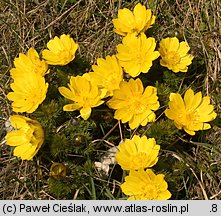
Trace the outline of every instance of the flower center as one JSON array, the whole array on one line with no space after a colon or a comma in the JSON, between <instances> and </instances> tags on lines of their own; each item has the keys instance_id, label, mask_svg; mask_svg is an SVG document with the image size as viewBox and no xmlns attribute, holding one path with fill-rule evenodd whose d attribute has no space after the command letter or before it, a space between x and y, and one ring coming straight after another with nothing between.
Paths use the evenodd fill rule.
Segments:
<instances>
[{"instance_id":1,"label":"flower center","mask_svg":"<svg viewBox=\"0 0 221 216\"><path fill-rule=\"evenodd\" d=\"M32 138L33 136L34 130L28 125L26 126L21 129L20 129L23 133L27 141L27 142L31 143Z\"/></svg>"},{"instance_id":2,"label":"flower center","mask_svg":"<svg viewBox=\"0 0 221 216\"><path fill-rule=\"evenodd\" d=\"M145 61L145 56L143 52L142 54L140 50L138 53L137 51L136 59L138 63L139 64L143 64Z\"/></svg>"},{"instance_id":3,"label":"flower center","mask_svg":"<svg viewBox=\"0 0 221 216\"><path fill-rule=\"evenodd\" d=\"M179 118L179 122L184 126L186 126L192 124L196 124L198 123L199 115L197 114L198 113L190 110L186 110L186 112L178 116Z\"/></svg>"},{"instance_id":4,"label":"flower center","mask_svg":"<svg viewBox=\"0 0 221 216\"><path fill-rule=\"evenodd\" d=\"M132 163L133 161L133 166L137 168L143 168L148 166L148 158L147 154L143 152L141 152L137 153L137 154L133 156Z\"/></svg>"},{"instance_id":5,"label":"flower center","mask_svg":"<svg viewBox=\"0 0 221 216\"><path fill-rule=\"evenodd\" d=\"M166 54L165 59L166 60L164 61L169 62L169 64L174 65L178 64L180 61L180 57L178 53L174 51L170 51Z\"/></svg>"},{"instance_id":6,"label":"flower center","mask_svg":"<svg viewBox=\"0 0 221 216\"><path fill-rule=\"evenodd\" d=\"M63 59L68 62L71 57L72 57L70 52L65 50L61 53L58 53L61 55L61 59Z\"/></svg>"},{"instance_id":7,"label":"flower center","mask_svg":"<svg viewBox=\"0 0 221 216\"><path fill-rule=\"evenodd\" d=\"M140 114L145 112L147 107L146 104L145 104L141 102L141 98L139 97L135 97L137 98L131 99L131 107L129 108L131 111L132 112L135 114Z\"/></svg>"},{"instance_id":8,"label":"flower center","mask_svg":"<svg viewBox=\"0 0 221 216\"><path fill-rule=\"evenodd\" d=\"M157 189L156 185L152 184L147 184L149 185L144 185L146 186L141 189L143 189L143 193L142 195L144 199L147 198L150 200L156 200L158 196L159 192L158 187Z\"/></svg>"},{"instance_id":9,"label":"flower center","mask_svg":"<svg viewBox=\"0 0 221 216\"><path fill-rule=\"evenodd\" d=\"M187 109L186 118L187 122L192 123L190 124L195 124L199 122L199 116L197 112L189 111Z\"/></svg>"}]
</instances>

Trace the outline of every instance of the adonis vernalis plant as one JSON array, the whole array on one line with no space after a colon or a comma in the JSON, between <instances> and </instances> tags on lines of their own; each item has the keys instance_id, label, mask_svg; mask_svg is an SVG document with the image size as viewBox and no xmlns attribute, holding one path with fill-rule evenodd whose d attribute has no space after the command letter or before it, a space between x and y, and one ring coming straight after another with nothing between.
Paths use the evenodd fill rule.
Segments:
<instances>
[{"instance_id":1,"label":"adonis vernalis plant","mask_svg":"<svg viewBox=\"0 0 221 216\"><path fill-rule=\"evenodd\" d=\"M122 44L117 45L117 57L121 66L124 68L125 72L129 74L130 76L134 77L138 76L141 72L143 73L147 73L151 67L153 63L152 62L160 56L159 52L155 51L156 45L155 39L152 37L147 38L145 34L143 33L137 37L136 34L129 34L123 38L122 43Z\"/></svg>"},{"instance_id":2,"label":"adonis vernalis plant","mask_svg":"<svg viewBox=\"0 0 221 216\"><path fill-rule=\"evenodd\" d=\"M96 85L101 89L105 89L107 92L106 96L104 97L112 96L115 89L119 89L120 82L123 80L123 71L115 55L111 56L107 56L106 59L100 58L97 59L97 65L92 65L93 72L92 72L85 74L88 78L90 80Z\"/></svg>"},{"instance_id":3,"label":"adonis vernalis plant","mask_svg":"<svg viewBox=\"0 0 221 216\"><path fill-rule=\"evenodd\" d=\"M125 142L121 143L118 147L118 151L115 156L118 163L122 168L124 170L138 170L140 169L149 168L156 164L158 160L158 155L160 147L160 146L156 144L156 142L154 138L149 138L148 140L146 136L140 137L136 135L134 135L132 139L126 139Z\"/></svg>"},{"instance_id":4,"label":"adonis vernalis plant","mask_svg":"<svg viewBox=\"0 0 221 216\"><path fill-rule=\"evenodd\" d=\"M69 63L75 58L75 54L78 48L78 44L76 44L74 40L68 35L62 34L59 39L57 36L52 39L47 43L47 48L49 48L42 51L42 55L43 59L45 59L48 64L53 65L65 65Z\"/></svg>"},{"instance_id":5,"label":"adonis vernalis plant","mask_svg":"<svg viewBox=\"0 0 221 216\"><path fill-rule=\"evenodd\" d=\"M48 89L48 83L45 83L45 78L43 77L39 74L32 72L31 72L27 74L25 73L20 73L20 75L15 77L14 82L10 85L13 92L9 92L7 96L9 100L13 101L12 106L12 110L15 112L22 112L33 113L44 100L46 98L46 94Z\"/></svg>"},{"instance_id":6,"label":"adonis vernalis plant","mask_svg":"<svg viewBox=\"0 0 221 216\"><path fill-rule=\"evenodd\" d=\"M175 37L171 38L167 37L169 38L162 39L160 42L160 44L159 51L161 56L160 63L162 66L166 67L176 73L179 72L187 72L188 68L188 67L192 62L193 56L187 53L189 52L190 48L187 43L183 41L179 43L179 40Z\"/></svg>"},{"instance_id":7,"label":"adonis vernalis plant","mask_svg":"<svg viewBox=\"0 0 221 216\"><path fill-rule=\"evenodd\" d=\"M44 141L44 133L43 129L41 125L38 121L22 116L18 115L12 115L10 118L11 125L12 125L14 129L12 131L8 132L5 138L6 138L6 144L15 147L13 153L14 151L14 156L18 156L19 157L23 160L31 160L36 154L42 145Z\"/></svg>"},{"instance_id":8,"label":"adonis vernalis plant","mask_svg":"<svg viewBox=\"0 0 221 216\"><path fill-rule=\"evenodd\" d=\"M168 190L168 185L166 181L164 179L164 175L162 174L158 174L156 175L152 170L148 169L146 171L142 170L136 170L138 171L132 170L130 171L129 175L125 177L125 181L121 186L122 192L129 196L128 200L166 200L170 198L171 194Z\"/></svg>"},{"instance_id":9,"label":"adonis vernalis plant","mask_svg":"<svg viewBox=\"0 0 221 216\"><path fill-rule=\"evenodd\" d=\"M129 128L134 129L140 125L145 126L149 122L153 122L156 116L153 111L158 109L160 105L159 104L157 94L157 88L150 86L148 86L144 89L143 85L140 79L138 77L136 80L130 79L129 82L122 81L120 85L120 89L114 91L113 97L106 104L111 108L116 110L114 116L115 119L120 120L124 123L129 122Z\"/></svg>"},{"instance_id":10,"label":"adonis vernalis plant","mask_svg":"<svg viewBox=\"0 0 221 216\"><path fill-rule=\"evenodd\" d=\"M90 117L92 109L90 108L96 107L104 103L101 99L106 95L106 91L101 91L98 87L94 85L84 77L79 76L75 77L72 76L68 85L69 88L63 87L59 87L59 92L65 97L70 100L75 102L64 106L63 109L65 111L71 111L80 110L81 117L85 120L86 120Z\"/></svg>"},{"instance_id":11,"label":"adonis vernalis plant","mask_svg":"<svg viewBox=\"0 0 221 216\"><path fill-rule=\"evenodd\" d=\"M60 37L56 36L47 43L47 49L42 50L42 59L34 48L30 48L26 55L21 53L14 61L14 67L9 71L13 81L11 85L12 92L8 93L7 98L12 101L12 111L21 113L26 112L31 118L15 114L10 117L10 121L13 128L6 136L6 144L14 147L14 156L18 156L23 160L31 160L37 153L45 141L44 149L41 154L51 161L49 188L54 186L59 198L62 193L65 200L67 193L72 199L74 189L80 194L88 194L88 176L93 187L98 187L97 172L100 180L102 170L109 182L115 176L121 177L122 169L126 177L117 185L129 200L165 200L171 197L164 174L155 174L154 170L162 156L160 150L164 153L163 145L158 145L159 141L157 133L148 137L148 129L161 121L160 109L170 119L174 121L175 126L194 136L196 131L209 129L211 127L209 123L217 117L208 95L203 97L201 91L195 94L191 88L186 91L183 98L179 93L170 93L168 107L160 106L158 99L156 84L149 77L156 74L152 68L153 64L159 64L175 72L187 72L194 57L189 53L190 49L186 41L179 42L177 37L168 37L159 41L159 49L155 37L147 37L145 33L155 22L155 17L150 10L138 3L131 12L128 8L119 9L117 18L113 19L114 31L123 37L121 43L116 46L117 53L96 60L91 69L87 68L83 73L78 73L78 68L69 68L79 46L70 35L62 34ZM113 152L109 150L101 157L100 153L107 147L100 144L104 142L112 147ZM50 65L65 66L64 72L60 66L58 71L49 72ZM57 76L61 70L65 77L61 84ZM78 74L72 74L66 73L67 67ZM105 131L109 126L113 135L109 137L110 133ZM70 81L65 88L65 82L70 74ZM115 133L116 128L114 124L119 126L120 133ZM91 115L93 108L99 115ZM100 127L104 138L100 139ZM101 162L93 162L99 156ZM96 176L96 184L93 183L93 176ZM144 86L142 80L146 80L148 84ZM80 111L80 117L76 113L71 111ZM117 169L112 165L118 163ZM118 146L114 144L122 141ZM128 123L129 127L122 125ZM160 61L156 60L160 55ZM103 120L108 120L103 124ZM102 105L101 109L97 108Z\"/></svg>"},{"instance_id":12,"label":"adonis vernalis plant","mask_svg":"<svg viewBox=\"0 0 221 216\"><path fill-rule=\"evenodd\" d=\"M14 79L17 77L24 76L25 73L28 77L28 74L33 72L42 76L44 76L47 72L48 74L48 67L47 63L43 60L40 60L39 56L37 52L34 48L30 48L27 53L27 55L20 53L18 58L15 58L14 62L15 68L13 68L10 70L10 74L13 79Z\"/></svg>"},{"instance_id":13,"label":"adonis vernalis plant","mask_svg":"<svg viewBox=\"0 0 221 216\"><path fill-rule=\"evenodd\" d=\"M214 111L214 106L210 104L210 97L208 96L202 97L202 93L198 91L195 95L192 89L188 89L185 94L183 99L179 93L171 93L170 96L170 100L168 109L166 109L165 113L168 118L174 121L175 126L179 129L184 129L187 133L191 135L195 135L195 131L204 130L210 129L211 128L210 124L206 123L211 121L215 119L217 115Z\"/></svg>"},{"instance_id":14,"label":"adonis vernalis plant","mask_svg":"<svg viewBox=\"0 0 221 216\"><path fill-rule=\"evenodd\" d=\"M139 3L134 7L134 8L133 12L126 8L118 10L118 18L114 19L113 20L113 24L115 28L114 31L118 34L124 36L131 33L140 34L138 33L144 32L154 24L155 20L156 17L153 15L150 9L145 9L147 8Z\"/></svg>"}]
</instances>

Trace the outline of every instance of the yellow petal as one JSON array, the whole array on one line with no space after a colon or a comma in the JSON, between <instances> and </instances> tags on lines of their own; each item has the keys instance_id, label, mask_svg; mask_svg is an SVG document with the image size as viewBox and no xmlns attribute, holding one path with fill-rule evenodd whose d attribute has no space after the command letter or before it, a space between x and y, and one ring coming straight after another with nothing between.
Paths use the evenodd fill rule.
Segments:
<instances>
[{"instance_id":1,"label":"yellow petal","mask_svg":"<svg viewBox=\"0 0 221 216\"><path fill-rule=\"evenodd\" d=\"M167 190L162 192L158 195L157 200L167 200L171 198L172 194Z\"/></svg>"},{"instance_id":2,"label":"yellow petal","mask_svg":"<svg viewBox=\"0 0 221 216\"><path fill-rule=\"evenodd\" d=\"M123 65L125 64L120 61L122 66L124 67L125 67L125 72L132 76L133 77L137 77L141 72L141 66L140 64L126 63L125 66Z\"/></svg>"},{"instance_id":3,"label":"yellow petal","mask_svg":"<svg viewBox=\"0 0 221 216\"><path fill-rule=\"evenodd\" d=\"M16 130L12 131L8 132L8 133L5 138L6 138L7 142L7 145L13 146L17 146L25 144L29 142L29 141L23 133L23 131L19 130Z\"/></svg>"},{"instance_id":4,"label":"yellow petal","mask_svg":"<svg viewBox=\"0 0 221 216\"><path fill-rule=\"evenodd\" d=\"M193 56L191 55L187 55L183 57L182 57L180 62L179 65L181 68L182 64L184 68L184 65L187 66L191 64L192 62Z\"/></svg>"},{"instance_id":5,"label":"yellow petal","mask_svg":"<svg viewBox=\"0 0 221 216\"><path fill-rule=\"evenodd\" d=\"M114 118L118 120L122 120L122 123L126 123L127 122L132 118L133 115L134 114L128 111L123 108L124 109L120 109L116 110L115 115L114 113Z\"/></svg>"},{"instance_id":6,"label":"yellow petal","mask_svg":"<svg viewBox=\"0 0 221 216\"><path fill-rule=\"evenodd\" d=\"M54 37L54 38L50 40L47 44L48 49L55 53L59 51L62 51L64 48L63 44L61 42L57 36Z\"/></svg>"},{"instance_id":7,"label":"yellow petal","mask_svg":"<svg viewBox=\"0 0 221 216\"><path fill-rule=\"evenodd\" d=\"M125 25L126 26L132 28L135 26L135 22L133 14L129 9L125 8L124 9L120 9L118 12L118 14L119 20L123 20L121 22L123 21Z\"/></svg>"},{"instance_id":8,"label":"yellow petal","mask_svg":"<svg viewBox=\"0 0 221 216\"><path fill-rule=\"evenodd\" d=\"M141 123L143 119L142 120L140 115L134 115L133 117L129 122L129 127L132 129L134 129L138 127Z\"/></svg>"},{"instance_id":9,"label":"yellow petal","mask_svg":"<svg viewBox=\"0 0 221 216\"><path fill-rule=\"evenodd\" d=\"M195 135L195 132L186 128L185 126L184 128L185 132L186 132L191 135L193 135L191 136Z\"/></svg>"},{"instance_id":10,"label":"yellow petal","mask_svg":"<svg viewBox=\"0 0 221 216\"><path fill-rule=\"evenodd\" d=\"M39 56L36 50L32 48L31 47L28 51L28 57L34 62L36 58L39 59Z\"/></svg>"},{"instance_id":11,"label":"yellow petal","mask_svg":"<svg viewBox=\"0 0 221 216\"><path fill-rule=\"evenodd\" d=\"M203 93L199 92L195 94L193 99L192 108L193 109L195 109L201 104L202 100L202 94Z\"/></svg>"},{"instance_id":12,"label":"yellow petal","mask_svg":"<svg viewBox=\"0 0 221 216\"><path fill-rule=\"evenodd\" d=\"M176 120L178 117L178 113L174 111L171 109L166 109L165 112L166 117L172 120Z\"/></svg>"},{"instance_id":13,"label":"yellow petal","mask_svg":"<svg viewBox=\"0 0 221 216\"><path fill-rule=\"evenodd\" d=\"M169 43L167 44L168 48L167 47L168 51L178 51L179 47L179 40L175 37L171 38L169 38Z\"/></svg>"},{"instance_id":14,"label":"yellow petal","mask_svg":"<svg viewBox=\"0 0 221 216\"><path fill-rule=\"evenodd\" d=\"M74 92L70 91L68 88L64 87L59 87L58 89L61 95L70 100L74 101L74 96L75 96Z\"/></svg>"},{"instance_id":15,"label":"yellow petal","mask_svg":"<svg viewBox=\"0 0 221 216\"><path fill-rule=\"evenodd\" d=\"M69 104L64 106L63 109L65 111L74 111L80 109L82 106L76 103L74 104Z\"/></svg>"},{"instance_id":16,"label":"yellow petal","mask_svg":"<svg viewBox=\"0 0 221 216\"><path fill-rule=\"evenodd\" d=\"M129 81L129 86L131 90L131 92L139 93L142 94L144 90L143 85L140 79L139 78L135 80L131 79Z\"/></svg>"},{"instance_id":17,"label":"yellow petal","mask_svg":"<svg viewBox=\"0 0 221 216\"><path fill-rule=\"evenodd\" d=\"M85 107L80 110L81 117L85 120L86 120L90 117L91 113L91 108L89 107Z\"/></svg>"},{"instance_id":18,"label":"yellow petal","mask_svg":"<svg viewBox=\"0 0 221 216\"><path fill-rule=\"evenodd\" d=\"M211 125L207 123L204 123L203 126L202 130L206 130L211 128Z\"/></svg>"},{"instance_id":19,"label":"yellow petal","mask_svg":"<svg viewBox=\"0 0 221 216\"><path fill-rule=\"evenodd\" d=\"M182 41L179 46L179 47L178 51L181 57L185 56L188 52L190 49L190 48L186 42L184 41Z\"/></svg>"},{"instance_id":20,"label":"yellow petal","mask_svg":"<svg viewBox=\"0 0 221 216\"><path fill-rule=\"evenodd\" d=\"M142 6L139 2L134 8L134 16L136 24L136 26L138 30L139 31L143 31L141 30L145 27L146 21L146 10L145 6Z\"/></svg>"},{"instance_id":21,"label":"yellow petal","mask_svg":"<svg viewBox=\"0 0 221 216\"><path fill-rule=\"evenodd\" d=\"M217 115L215 112L210 113L212 114L203 114L205 113L200 114L200 116L199 121L202 122L207 122L211 121L215 119Z\"/></svg>"},{"instance_id":22,"label":"yellow petal","mask_svg":"<svg viewBox=\"0 0 221 216\"><path fill-rule=\"evenodd\" d=\"M184 102L187 109L189 109L193 106L192 105L194 98L194 93L192 89L188 89L185 93L184 98Z\"/></svg>"},{"instance_id":23,"label":"yellow petal","mask_svg":"<svg viewBox=\"0 0 221 216\"><path fill-rule=\"evenodd\" d=\"M210 103L210 97L208 96L204 96L202 100L202 102L198 108L197 107L197 111L200 113L204 113L207 112L208 109L207 108Z\"/></svg>"},{"instance_id":24,"label":"yellow petal","mask_svg":"<svg viewBox=\"0 0 221 216\"><path fill-rule=\"evenodd\" d=\"M16 115L12 115L11 117L10 115L10 121L11 123L14 128L19 129L23 127L27 127L28 125L27 121L30 120L30 119L23 116Z\"/></svg>"},{"instance_id":25,"label":"yellow petal","mask_svg":"<svg viewBox=\"0 0 221 216\"><path fill-rule=\"evenodd\" d=\"M170 109L176 110L177 112L184 111L185 109L184 102L180 94L178 93L171 93L170 96L170 100L169 105Z\"/></svg>"},{"instance_id":26,"label":"yellow petal","mask_svg":"<svg viewBox=\"0 0 221 216\"><path fill-rule=\"evenodd\" d=\"M16 147L14 150L14 156L22 157L20 158L23 160L28 160L32 159L36 152L35 153L36 147L36 146L29 144L24 144L26 145L21 145Z\"/></svg>"}]
</instances>

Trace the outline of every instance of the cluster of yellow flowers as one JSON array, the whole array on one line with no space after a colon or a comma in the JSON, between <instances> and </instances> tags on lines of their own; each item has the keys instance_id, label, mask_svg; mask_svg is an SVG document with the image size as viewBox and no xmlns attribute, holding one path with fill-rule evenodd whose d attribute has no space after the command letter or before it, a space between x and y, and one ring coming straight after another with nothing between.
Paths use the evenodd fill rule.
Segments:
<instances>
[{"instance_id":1,"label":"cluster of yellow flowers","mask_svg":"<svg viewBox=\"0 0 221 216\"><path fill-rule=\"evenodd\" d=\"M10 69L10 74L13 79L13 83L10 85L13 92L8 92L7 98L12 101L12 109L14 112L27 113L33 113L44 100L48 89L48 83L46 83L44 76L49 73L48 64L53 65L65 65L74 59L76 50L79 47L69 35L61 35L60 39L57 37L49 41L47 45L48 49L43 50L42 55L43 60L40 60L39 55L35 49L31 48L28 51L27 55L20 53L18 58L15 58L14 62L15 68ZM33 158L40 148L44 141L44 132L42 126L38 121L19 115L12 115L10 118L11 125L15 128L13 131L8 132L6 136L7 144L11 146L15 146L14 153L15 156L20 156L22 160L29 160Z\"/></svg>"},{"instance_id":2,"label":"cluster of yellow flowers","mask_svg":"<svg viewBox=\"0 0 221 216\"><path fill-rule=\"evenodd\" d=\"M155 111L160 107L156 88L152 86L144 87L140 79L136 77L141 73L147 73L153 65L153 61L160 57L160 65L174 72L186 72L194 57L187 52L191 49L185 41L180 42L176 37L162 39L159 44L159 49L155 50L157 45L154 37L147 37L144 32L154 24L156 18L149 9L139 3L134 8L133 12L125 8L118 11L118 17L113 19L114 31L124 37L121 44L117 45L117 54L103 58L98 58L96 64L92 66L92 71L81 76L71 76L68 87L58 87L60 94L72 102L63 107L63 111L72 111L79 110L82 118L86 121L90 116L93 108L99 106L107 101L107 106L115 111L114 118L128 124L131 129L135 129L140 125L144 126L156 119ZM35 49L30 48L27 55L21 54L14 61L15 68L11 69L10 74L14 81L11 85L12 92L7 95L8 99L13 101L12 108L14 112L33 113L44 100L46 96L48 85L45 80L45 75L49 73L48 65L66 65L74 59L78 46L70 36L63 34L50 40L47 44L48 49L42 50L42 61ZM140 138L135 135L131 140L127 139L124 143L119 145L119 151L116 155L117 160L124 170L130 170L130 174L126 177L126 181L121 186L124 193L129 195L129 199L168 199L171 195L167 189L167 185L162 174L155 175L151 168L157 161L160 147L156 143L154 138L148 139L144 136ZM210 105L210 96L202 97L201 91L194 95L193 89L187 89L183 100L179 93L171 93L169 105L165 112L166 116L173 121L177 129L184 129L189 135L194 135L196 131L209 129L210 125L206 122L212 121L216 116L213 105ZM10 118L14 130L6 135L7 145L17 146L14 150L14 155L19 156L24 160L29 160L37 153L44 140L44 132L39 122L19 115L15 115ZM124 81L124 73L129 74L132 78Z\"/></svg>"},{"instance_id":3,"label":"cluster of yellow flowers","mask_svg":"<svg viewBox=\"0 0 221 216\"><path fill-rule=\"evenodd\" d=\"M158 155L160 148L160 146L156 144L155 138L149 138L148 140L146 136L141 137L134 135L132 139L126 139L124 143L120 144L118 147L118 151L115 156L118 163L122 168L124 170L129 170L129 176L125 176L125 182L121 186L122 191L132 200L165 200L170 198L171 196L170 192L167 189L168 185L164 179L164 175L160 174L156 175L150 168L156 164L158 160Z\"/></svg>"}]
</instances>

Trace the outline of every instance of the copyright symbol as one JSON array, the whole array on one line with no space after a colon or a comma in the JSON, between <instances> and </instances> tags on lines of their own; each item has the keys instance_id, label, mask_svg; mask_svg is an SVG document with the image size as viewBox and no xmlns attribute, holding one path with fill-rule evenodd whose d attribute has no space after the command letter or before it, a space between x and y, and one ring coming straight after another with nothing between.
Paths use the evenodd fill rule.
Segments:
<instances>
[{"instance_id":1,"label":"copyright symbol","mask_svg":"<svg viewBox=\"0 0 221 216\"><path fill-rule=\"evenodd\" d=\"M8 205L4 204L3 207L3 212L4 214L11 213L15 214L16 212L16 208L15 204L11 205Z\"/></svg>"}]
</instances>

